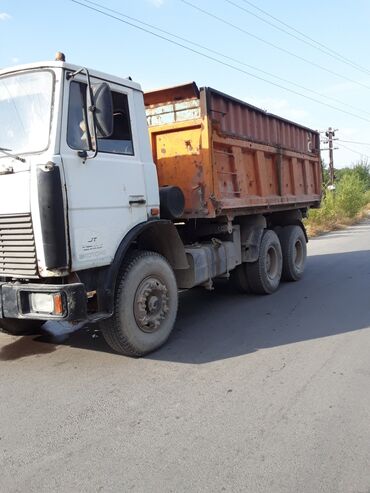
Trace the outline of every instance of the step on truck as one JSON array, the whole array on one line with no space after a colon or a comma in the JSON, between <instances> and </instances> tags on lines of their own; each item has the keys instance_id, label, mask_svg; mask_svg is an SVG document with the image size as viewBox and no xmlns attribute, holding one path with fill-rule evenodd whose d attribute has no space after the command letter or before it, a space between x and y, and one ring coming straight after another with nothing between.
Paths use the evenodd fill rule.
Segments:
<instances>
[{"instance_id":1,"label":"step on truck","mask_svg":"<svg viewBox=\"0 0 370 493\"><path fill-rule=\"evenodd\" d=\"M167 340L175 324L179 292L199 285L211 290L215 279L227 278L243 293L271 294L277 290L281 281L297 281L302 277L305 265L307 236L302 221L310 207L319 207L321 195L321 168L318 132L276 116L208 87L200 88L194 83L143 93L139 84L128 78L120 78L60 61L15 66L0 71L0 328L11 335L37 332L47 320L75 323L97 322L107 342L118 353L139 357L158 348Z\"/></svg>"}]
</instances>

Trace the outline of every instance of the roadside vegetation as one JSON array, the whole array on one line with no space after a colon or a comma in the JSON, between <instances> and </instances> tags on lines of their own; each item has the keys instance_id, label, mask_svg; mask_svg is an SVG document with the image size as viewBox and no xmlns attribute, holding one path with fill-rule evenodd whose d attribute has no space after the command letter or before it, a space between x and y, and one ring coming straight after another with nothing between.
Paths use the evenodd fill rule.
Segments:
<instances>
[{"instance_id":1,"label":"roadside vegetation","mask_svg":"<svg viewBox=\"0 0 370 493\"><path fill-rule=\"evenodd\" d=\"M306 222L307 231L310 236L314 236L321 233L341 228L355 223L367 215L370 202L370 164L366 161L361 161L351 167L335 170L335 190L329 190L328 187L330 181L328 169L323 165L323 196L321 208L310 210L308 218Z\"/></svg>"}]
</instances>

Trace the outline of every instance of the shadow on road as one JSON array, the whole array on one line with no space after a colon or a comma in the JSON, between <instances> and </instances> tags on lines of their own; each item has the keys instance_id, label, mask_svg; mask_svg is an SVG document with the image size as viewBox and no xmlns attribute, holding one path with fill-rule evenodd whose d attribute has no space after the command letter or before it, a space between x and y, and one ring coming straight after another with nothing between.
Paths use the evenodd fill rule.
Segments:
<instances>
[{"instance_id":1,"label":"shadow on road","mask_svg":"<svg viewBox=\"0 0 370 493\"><path fill-rule=\"evenodd\" d=\"M31 337L19 337L10 343L4 346L0 350L0 361L9 361L24 358L30 356L46 354L54 352L57 348L55 344L41 344L36 341Z\"/></svg>"},{"instance_id":2,"label":"shadow on road","mask_svg":"<svg viewBox=\"0 0 370 493\"><path fill-rule=\"evenodd\" d=\"M12 342L0 348L0 361L7 361L21 359L29 356L40 355L55 352L58 347L65 345L81 349L114 353L105 342L102 336L92 327L86 327L80 330L74 330L70 326L67 328L57 324L48 323L39 336L26 336L14 338L13 336L9 336Z\"/></svg>"},{"instance_id":3,"label":"shadow on road","mask_svg":"<svg viewBox=\"0 0 370 493\"><path fill-rule=\"evenodd\" d=\"M246 296L233 293L227 283L218 286L214 293L199 290L186 293L182 301L176 329L167 346L148 357L160 360L168 360L186 363L203 363L233 357L262 349L340 334L370 327L370 250L347 253L314 256L309 259L305 278L299 282L282 284L278 292L270 296Z\"/></svg>"},{"instance_id":4,"label":"shadow on road","mask_svg":"<svg viewBox=\"0 0 370 493\"><path fill-rule=\"evenodd\" d=\"M146 358L157 360L200 364L242 355L262 349L316 339L370 327L370 250L314 256L309 258L305 277L300 282L282 284L278 292L270 296L248 296L235 293L228 283L218 283L214 292L208 292L203 289L195 289L181 294L179 312L176 327L169 341L164 347ZM69 333L53 330L35 338L21 338L3 347L0 353L0 360L17 359L31 354L52 352L60 345L96 351L112 352L101 335L91 328Z\"/></svg>"}]
</instances>

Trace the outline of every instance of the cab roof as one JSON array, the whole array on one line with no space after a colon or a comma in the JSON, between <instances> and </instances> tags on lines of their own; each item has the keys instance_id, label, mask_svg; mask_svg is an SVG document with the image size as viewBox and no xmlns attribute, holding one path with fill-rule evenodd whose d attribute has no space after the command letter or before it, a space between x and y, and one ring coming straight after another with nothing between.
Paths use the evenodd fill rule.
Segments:
<instances>
[{"instance_id":1,"label":"cab roof","mask_svg":"<svg viewBox=\"0 0 370 493\"><path fill-rule=\"evenodd\" d=\"M66 62L58 61L43 61L19 65L6 68L0 70L0 76L1 76L28 70L43 69L52 68L50 69L60 68L65 70L74 72L84 67ZM135 90L142 91L140 84L133 81L128 78L119 77L95 70L87 67L91 76L100 79L108 81L129 87Z\"/></svg>"}]
</instances>

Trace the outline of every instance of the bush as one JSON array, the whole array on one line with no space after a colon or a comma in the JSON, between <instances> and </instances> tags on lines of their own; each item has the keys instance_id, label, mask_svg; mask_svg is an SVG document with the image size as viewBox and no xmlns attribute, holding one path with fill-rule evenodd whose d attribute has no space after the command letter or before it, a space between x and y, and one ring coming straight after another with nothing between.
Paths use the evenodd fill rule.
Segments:
<instances>
[{"instance_id":1,"label":"bush","mask_svg":"<svg viewBox=\"0 0 370 493\"><path fill-rule=\"evenodd\" d=\"M346 173L339 183L335 195L335 208L338 215L347 218L353 218L361 209L366 203L365 195L366 185L357 173Z\"/></svg>"},{"instance_id":2,"label":"bush","mask_svg":"<svg viewBox=\"0 0 370 493\"><path fill-rule=\"evenodd\" d=\"M351 222L360 213L364 206L370 203L370 169L367 163L360 163L352 168L341 169L339 174L336 173L337 179L335 191L324 190L324 194L320 210L316 209L310 210L306 224L310 233L314 234L322 231L334 229L342 224Z\"/></svg>"}]
</instances>

